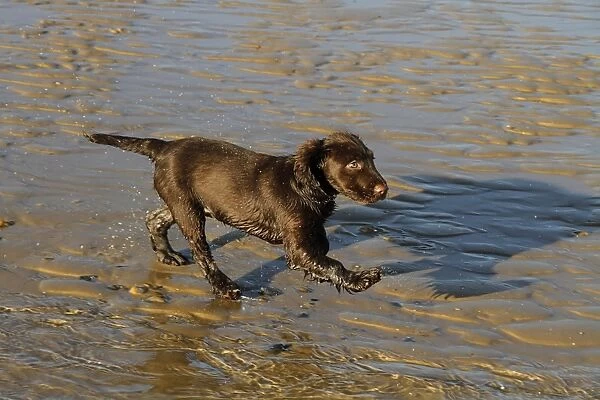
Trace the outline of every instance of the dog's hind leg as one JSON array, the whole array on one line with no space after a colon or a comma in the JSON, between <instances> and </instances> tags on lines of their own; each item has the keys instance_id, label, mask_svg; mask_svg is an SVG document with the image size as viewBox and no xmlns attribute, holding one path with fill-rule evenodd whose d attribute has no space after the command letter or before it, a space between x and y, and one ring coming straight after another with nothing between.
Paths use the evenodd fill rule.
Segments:
<instances>
[{"instance_id":1,"label":"dog's hind leg","mask_svg":"<svg viewBox=\"0 0 600 400\"><path fill-rule=\"evenodd\" d=\"M153 250L156 252L158 260L163 263L171 265L181 265L190 264L190 262L181 254L172 249L168 239L168 230L175 222L171 212L168 207L165 206L149 213L146 217L146 225L150 234L150 238Z\"/></svg>"},{"instance_id":2,"label":"dog's hind leg","mask_svg":"<svg viewBox=\"0 0 600 400\"><path fill-rule=\"evenodd\" d=\"M202 269L216 296L227 299L236 300L241 297L241 291L237 284L233 281L218 268L213 258L208 244L206 240L205 229L206 216L202 204L190 197L183 191L173 189L169 191L161 191L160 194L167 204L172 200L172 217L178 225L184 236L188 241L195 261Z\"/></svg>"}]
</instances>

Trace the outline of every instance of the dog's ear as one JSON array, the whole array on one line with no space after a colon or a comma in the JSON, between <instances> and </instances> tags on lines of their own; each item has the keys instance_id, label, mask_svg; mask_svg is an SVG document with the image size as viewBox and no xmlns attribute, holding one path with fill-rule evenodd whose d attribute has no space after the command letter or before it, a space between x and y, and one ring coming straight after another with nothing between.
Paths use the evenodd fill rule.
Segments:
<instances>
[{"instance_id":1,"label":"dog's ear","mask_svg":"<svg viewBox=\"0 0 600 400\"><path fill-rule=\"evenodd\" d=\"M312 139L305 142L299 146L295 155L294 156L294 173L297 181L306 186L314 186L316 179L315 173L321 168L321 165L325 155L324 140L322 139Z\"/></svg>"}]
</instances>

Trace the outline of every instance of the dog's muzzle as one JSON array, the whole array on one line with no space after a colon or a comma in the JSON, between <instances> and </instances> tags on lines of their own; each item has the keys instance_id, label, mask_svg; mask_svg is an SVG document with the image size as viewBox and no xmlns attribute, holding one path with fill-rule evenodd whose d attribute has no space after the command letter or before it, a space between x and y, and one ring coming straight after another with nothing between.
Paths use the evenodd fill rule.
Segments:
<instances>
[{"instance_id":1,"label":"dog's muzzle","mask_svg":"<svg viewBox=\"0 0 600 400\"><path fill-rule=\"evenodd\" d=\"M377 200L381 200L385 198L387 194L388 190L388 187L386 183L378 183L373 189L373 197Z\"/></svg>"}]
</instances>

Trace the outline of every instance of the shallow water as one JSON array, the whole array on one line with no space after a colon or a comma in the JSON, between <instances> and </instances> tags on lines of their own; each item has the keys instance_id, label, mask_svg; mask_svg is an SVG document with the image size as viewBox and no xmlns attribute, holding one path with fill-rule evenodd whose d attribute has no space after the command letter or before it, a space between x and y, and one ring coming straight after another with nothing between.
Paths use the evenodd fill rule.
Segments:
<instances>
[{"instance_id":1,"label":"shallow water","mask_svg":"<svg viewBox=\"0 0 600 400\"><path fill-rule=\"evenodd\" d=\"M598 1L548 1L324 2L62 1L9 0L0 5L0 396L7 398L236 398L240 397L295 398L593 398L600 395L600 121L600 50ZM365 208L340 197L340 208L327 225L333 254L349 267L383 265L386 277L369 291L352 296L302 280L302 273L286 270L280 249L213 222L208 226L218 264L246 288L249 296L236 305L212 300L210 289L194 266L174 268L155 262L143 224L144 213L160 204L152 191L150 164L143 157L87 143L79 136L83 129L171 138L199 135L222 138L263 152L292 153L298 143L337 128L349 128L360 134L376 154L378 167L390 184L390 199ZM187 244L175 233L178 249Z\"/></svg>"}]
</instances>

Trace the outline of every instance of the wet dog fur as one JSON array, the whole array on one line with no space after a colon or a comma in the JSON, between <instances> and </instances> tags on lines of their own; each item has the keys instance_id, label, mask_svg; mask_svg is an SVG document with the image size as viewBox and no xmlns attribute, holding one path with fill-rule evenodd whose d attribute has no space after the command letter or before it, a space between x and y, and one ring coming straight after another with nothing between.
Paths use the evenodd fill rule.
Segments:
<instances>
[{"instance_id":1,"label":"wet dog fur","mask_svg":"<svg viewBox=\"0 0 600 400\"><path fill-rule=\"evenodd\" d=\"M346 132L335 132L324 138L307 140L298 147L296 153L285 156L275 156L252 151L227 142L198 137L169 141L152 138L141 138L95 133L84 133L91 142L113 146L148 156L155 164L154 187L166 206L149 213L146 220L153 249L161 262L173 265L181 265L189 263L183 255L173 250L167 236L168 229L176 222L189 244L194 260L202 269L216 296L234 300L241 297L240 287L219 269L213 259L205 234L206 217L211 217L274 244L283 244L289 268L303 270L306 276L313 280L330 283L338 289L353 293L365 290L381 279L381 269L374 268L357 272L347 270L340 262L327 256L329 245L324 227L325 220L334 212L336 195L342 194L359 203L368 204L385 198L388 188L386 182L375 167L373 154L356 135Z\"/></svg>"}]
</instances>

